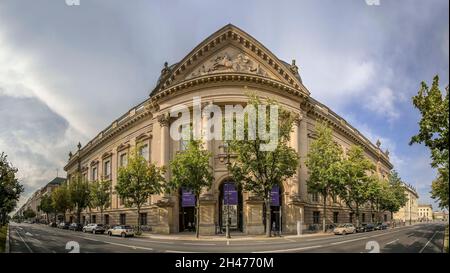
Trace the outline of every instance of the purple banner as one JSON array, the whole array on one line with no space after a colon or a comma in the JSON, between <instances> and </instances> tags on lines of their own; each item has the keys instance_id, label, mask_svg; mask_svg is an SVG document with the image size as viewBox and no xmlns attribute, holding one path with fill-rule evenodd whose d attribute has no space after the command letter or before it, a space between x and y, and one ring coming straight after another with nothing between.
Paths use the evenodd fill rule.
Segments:
<instances>
[{"instance_id":1,"label":"purple banner","mask_svg":"<svg viewBox=\"0 0 450 273\"><path fill-rule=\"evenodd\" d=\"M194 194L189 190L185 188L182 188L182 207L195 207L195 205L196 199Z\"/></svg>"},{"instance_id":2,"label":"purple banner","mask_svg":"<svg viewBox=\"0 0 450 273\"><path fill-rule=\"evenodd\" d=\"M279 187L278 185L274 185L271 191L271 206L280 206L280 202Z\"/></svg>"},{"instance_id":3,"label":"purple banner","mask_svg":"<svg viewBox=\"0 0 450 273\"><path fill-rule=\"evenodd\" d=\"M236 188L234 183L224 183L223 190L224 191L223 202L224 205L238 205L238 196Z\"/></svg>"}]
</instances>

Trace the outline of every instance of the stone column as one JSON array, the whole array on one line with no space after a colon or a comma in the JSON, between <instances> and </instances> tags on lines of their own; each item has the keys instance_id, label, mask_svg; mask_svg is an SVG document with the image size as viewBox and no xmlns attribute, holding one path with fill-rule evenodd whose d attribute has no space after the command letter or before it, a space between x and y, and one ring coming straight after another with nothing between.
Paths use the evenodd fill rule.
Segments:
<instances>
[{"instance_id":1,"label":"stone column","mask_svg":"<svg viewBox=\"0 0 450 273\"><path fill-rule=\"evenodd\" d=\"M301 115L299 125L299 146L300 166L300 170L298 178L298 192L302 201L306 203L308 199L307 186L306 181L308 177L307 166L306 168L305 162L307 157L308 149L308 140L307 119L306 112L302 112Z\"/></svg>"},{"instance_id":2,"label":"stone column","mask_svg":"<svg viewBox=\"0 0 450 273\"><path fill-rule=\"evenodd\" d=\"M164 192L162 199L157 201L156 205L159 207L159 212L160 216L158 225L154 227L154 231L158 233L168 233L175 232L175 224L173 220L174 216L174 203L170 194ZM160 166L166 166L167 170L165 176L166 181L170 179L170 170L168 169L169 165L170 157L170 140L171 140L169 131L170 119L169 114L163 114L158 117L158 121L160 125L161 136L160 141L161 141Z\"/></svg>"}]
</instances>

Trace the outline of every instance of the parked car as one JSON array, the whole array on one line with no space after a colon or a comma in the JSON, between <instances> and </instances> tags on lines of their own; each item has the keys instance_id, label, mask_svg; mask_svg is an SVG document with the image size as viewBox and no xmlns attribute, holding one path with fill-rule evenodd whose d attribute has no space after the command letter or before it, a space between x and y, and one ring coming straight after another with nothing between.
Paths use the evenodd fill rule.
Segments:
<instances>
[{"instance_id":1,"label":"parked car","mask_svg":"<svg viewBox=\"0 0 450 273\"><path fill-rule=\"evenodd\" d=\"M354 225L350 223L345 223L347 224L341 224L336 227L333 231L334 234L336 235L340 234L344 235L354 233L356 233L356 229Z\"/></svg>"},{"instance_id":2,"label":"parked car","mask_svg":"<svg viewBox=\"0 0 450 273\"><path fill-rule=\"evenodd\" d=\"M62 223L58 224L58 228L63 229L69 229L70 224L66 222L60 222Z\"/></svg>"},{"instance_id":3,"label":"parked car","mask_svg":"<svg viewBox=\"0 0 450 273\"><path fill-rule=\"evenodd\" d=\"M71 225L70 223L69 230L78 231L82 231L83 229L83 225L79 223L72 223Z\"/></svg>"},{"instance_id":4,"label":"parked car","mask_svg":"<svg viewBox=\"0 0 450 273\"><path fill-rule=\"evenodd\" d=\"M49 225L51 227L57 227L57 223L55 222L50 222Z\"/></svg>"},{"instance_id":5,"label":"parked car","mask_svg":"<svg viewBox=\"0 0 450 273\"><path fill-rule=\"evenodd\" d=\"M382 223L380 222L376 224L374 229L377 230L383 230L387 229L388 225L386 223Z\"/></svg>"},{"instance_id":6,"label":"parked car","mask_svg":"<svg viewBox=\"0 0 450 273\"><path fill-rule=\"evenodd\" d=\"M375 225L371 223L365 223L361 224L361 226L357 228L357 232L366 232L373 231L375 229Z\"/></svg>"},{"instance_id":7,"label":"parked car","mask_svg":"<svg viewBox=\"0 0 450 273\"><path fill-rule=\"evenodd\" d=\"M84 232L92 232L94 234L99 233L103 234L105 231L104 225L102 224L98 224L92 223L83 227L82 230Z\"/></svg>"},{"instance_id":8,"label":"parked car","mask_svg":"<svg viewBox=\"0 0 450 273\"><path fill-rule=\"evenodd\" d=\"M133 237L134 235L134 231L132 227L127 225L119 225L111 228L107 231L107 234L110 236L120 236L124 238L124 237L131 236Z\"/></svg>"}]
</instances>

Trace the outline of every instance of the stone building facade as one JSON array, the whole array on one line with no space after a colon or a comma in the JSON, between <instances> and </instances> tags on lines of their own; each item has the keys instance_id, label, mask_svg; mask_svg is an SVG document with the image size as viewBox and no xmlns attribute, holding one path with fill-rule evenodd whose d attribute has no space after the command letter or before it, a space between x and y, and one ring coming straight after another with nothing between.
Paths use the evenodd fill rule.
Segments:
<instances>
[{"instance_id":1,"label":"stone building facade","mask_svg":"<svg viewBox=\"0 0 450 273\"><path fill-rule=\"evenodd\" d=\"M378 142L375 146L356 129L326 106L312 98L309 91L303 84L295 60L290 63L282 61L253 37L233 25L227 25L208 37L180 61L172 65L165 64L157 83L147 99L124 114L85 145L72 154L65 168L69 179L74 172L79 171L89 180L110 179L114 188L117 180L117 169L126 162L126 157L132 148L137 148L144 157L158 165L168 165L178 152L183 149L183 142L170 138L169 127L175 120L168 115L171 106L183 104L193 108L193 97L201 98L202 107L213 104L222 108L226 105L245 105L247 101L246 91L256 92L259 96L274 98L286 109L298 114L300 119L293 127L290 145L299 153L300 163L297 174L278 188L278 206L271 207L275 227L282 226L282 231L287 233L296 232L298 220L306 231L321 223L323 213L321 197L308 193L306 182L308 175L305 161L310 143L316 136L314 127L317 121L326 120L333 128L335 141L347 150L353 145L359 145L364 148L366 156L374 162L379 175L386 178L392 168L387 151L382 151ZM226 168L225 155L222 141L214 140L205 142L207 149L213 154L210 163L214 171L214 183L210 190L205 189L200 198L200 234L213 234L223 225L224 207L223 189L225 183L233 183ZM195 217L193 207L183 204L181 192L152 196L142 210L141 224L148 225L151 231L161 233L172 233L188 230ZM252 194L238 189L237 203L232 209L232 227L248 234L259 234L264 232L264 207L262 201L252 198ZM111 225L119 223L137 225L136 209L126 207L113 190L111 206L105 213L105 223ZM328 216L329 222L342 223L356 220L339 200L330 200ZM367 206L360 215L361 222L369 222L378 217ZM85 212L82 217L84 221L99 221L99 211ZM207 114L202 116L202 123L208 122ZM387 212L383 217L386 221L390 220ZM165 178L170 179L170 170Z\"/></svg>"},{"instance_id":2,"label":"stone building facade","mask_svg":"<svg viewBox=\"0 0 450 273\"><path fill-rule=\"evenodd\" d=\"M419 220L419 221L424 222L432 221L433 219L433 209L431 204L419 204L418 208L419 216L418 214Z\"/></svg>"},{"instance_id":3,"label":"stone building facade","mask_svg":"<svg viewBox=\"0 0 450 273\"><path fill-rule=\"evenodd\" d=\"M400 210L393 215L394 220L405 223L414 223L418 221L419 219L419 208L418 201L419 197L417 192L415 188L412 186L408 184L404 184L405 193L407 197L407 201L405 205L404 206L400 208Z\"/></svg>"}]
</instances>

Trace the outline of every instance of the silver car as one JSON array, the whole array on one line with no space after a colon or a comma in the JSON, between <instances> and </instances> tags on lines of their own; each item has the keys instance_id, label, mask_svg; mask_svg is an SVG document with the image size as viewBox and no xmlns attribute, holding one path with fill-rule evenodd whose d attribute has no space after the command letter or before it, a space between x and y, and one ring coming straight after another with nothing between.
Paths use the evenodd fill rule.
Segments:
<instances>
[{"instance_id":1,"label":"silver car","mask_svg":"<svg viewBox=\"0 0 450 273\"><path fill-rule=\"evenodd\" d=\"M82 231L85 232L92 232L94 234L98 233L102 233L102 235L105 231L105 226L104 228L103 224L98 224L92 223L83 227Z\"/></svg>"},{"instance_id":2,"label":"silver car","mask_svg":"<svg viewBox=\"0 0 450 273\"><path fill-rule=\"evenodd\" d=\"M118 225L108 230L107 233L109 236L113 236L114 235L123 237L132 236L133 238L134 234L134 231L132 227L131 226L123 225Z\"/></svg>"},{"instance_id":3,"label":"silver car","mask_svg":"<svg viewBox=\"0 0 450 273\"><path fill-rule=\"evenodd\" d=\"M341 224L334 229L333 231L335 235L341 234L342 235L350 234L355 233L356 233L356 229L354 225L350 223L345 223L347 224Z\"/></svg>"}]
</instances>

